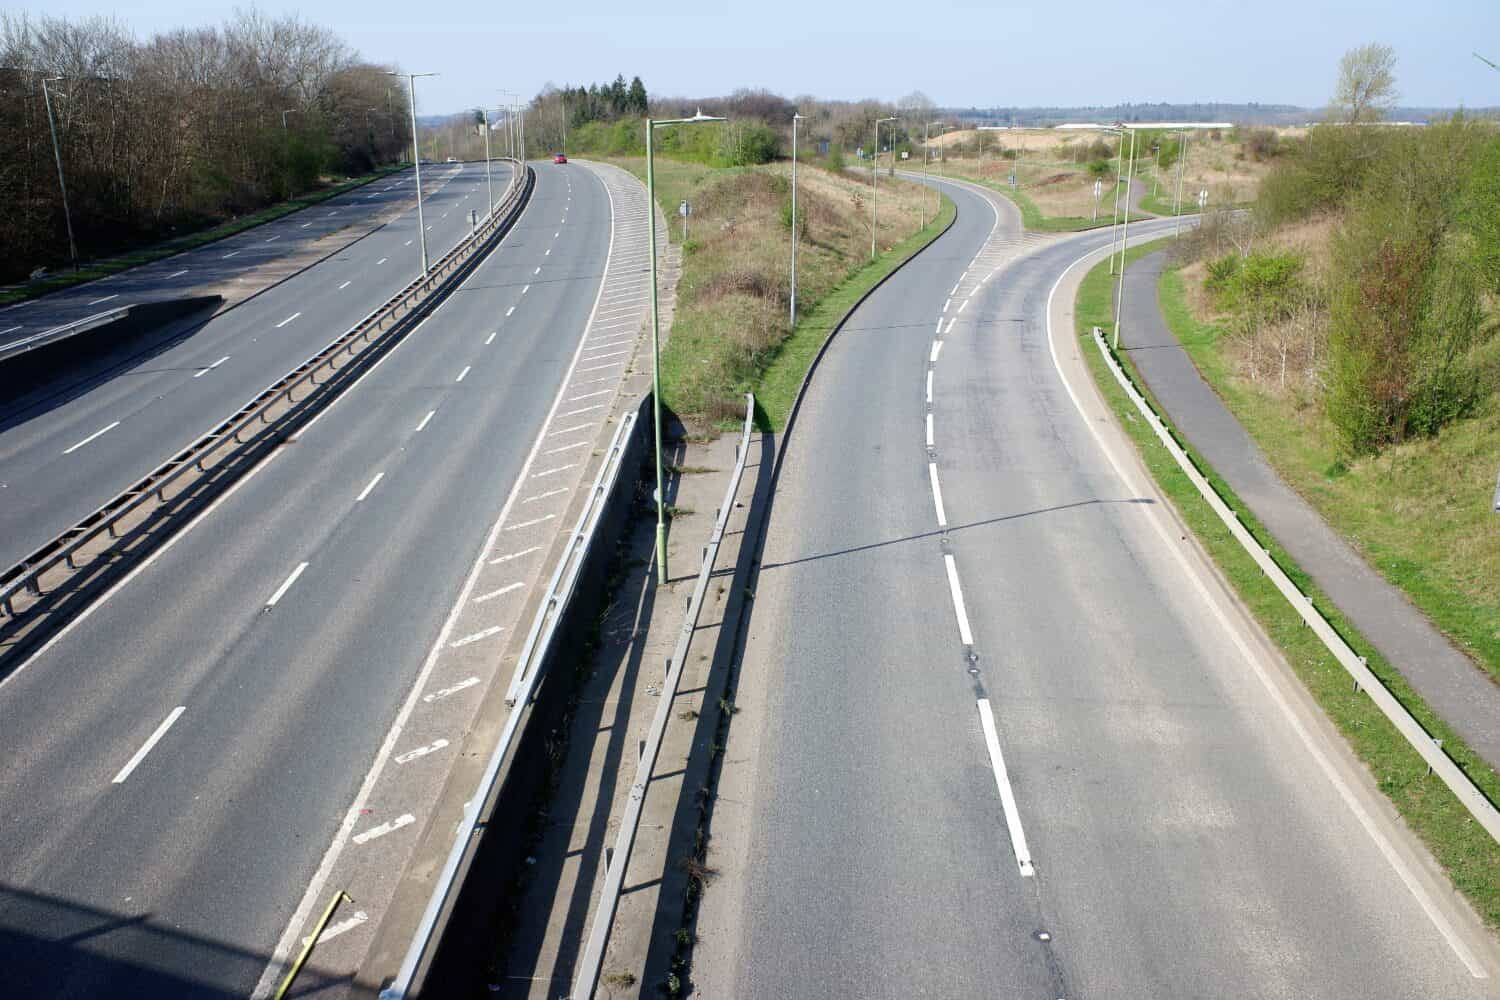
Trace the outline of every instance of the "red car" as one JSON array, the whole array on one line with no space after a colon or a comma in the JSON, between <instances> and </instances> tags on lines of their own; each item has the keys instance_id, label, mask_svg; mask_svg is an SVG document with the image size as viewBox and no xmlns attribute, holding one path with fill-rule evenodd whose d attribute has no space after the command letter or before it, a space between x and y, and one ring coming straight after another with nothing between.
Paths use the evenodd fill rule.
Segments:
<instances>
[{"instance_id":1,"label":"red car","mask_svg":"<svg viewBox=\"0 0 1500 1000\"><path fill-rule=\"evenodd\" d=\"M557 164L566 164L568 161L564 153L560 153L555 154L553 163Z\"/></svg>"}]
</instances>

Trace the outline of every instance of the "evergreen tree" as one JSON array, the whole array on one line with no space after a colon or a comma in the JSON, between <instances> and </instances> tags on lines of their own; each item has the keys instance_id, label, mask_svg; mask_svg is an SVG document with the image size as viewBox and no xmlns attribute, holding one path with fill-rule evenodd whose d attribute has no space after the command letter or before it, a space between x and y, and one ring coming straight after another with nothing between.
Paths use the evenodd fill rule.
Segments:
<instances>
[{"instance_id":1,"label":"evergreen tree","mask_svg":"<svg viewBox=\"0 0 1500 1000\"><path fill-rule=\"evenodd\" d=\"M627 108L630 113L644 115L648 114L648 97L640 76L634 76L629 88Z\"/></svg>"}]
</instances>

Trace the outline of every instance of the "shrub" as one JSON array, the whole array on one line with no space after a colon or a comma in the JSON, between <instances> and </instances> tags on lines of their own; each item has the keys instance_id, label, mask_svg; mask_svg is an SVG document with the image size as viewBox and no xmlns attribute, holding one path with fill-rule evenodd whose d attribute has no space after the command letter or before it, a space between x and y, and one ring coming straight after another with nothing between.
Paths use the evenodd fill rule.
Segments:
<instances>
[{"instance_id":1,"label":"shrub","mask_svg":"<svg viewBox=\"0 0 1500 1000\"><path fill-rule=\"evenodd\" d=\"M845 170L845 160L843 150L841 146L835 144L830 146L827 162L827 167L830 171L839 172Z\"/></svg>"},{"instance_id":2,"label":"shrub","mask_svg":"<svg viewBox=\"0 0 1500 1000\"><path fill-rule=\"evenodd\" d=\"M1100 159L1089 162L1087 169L1088 173L1093 177L1102 179L1108 177L1113 171L1113 165L1108 160Z\"/></svg>"}]
</instances>

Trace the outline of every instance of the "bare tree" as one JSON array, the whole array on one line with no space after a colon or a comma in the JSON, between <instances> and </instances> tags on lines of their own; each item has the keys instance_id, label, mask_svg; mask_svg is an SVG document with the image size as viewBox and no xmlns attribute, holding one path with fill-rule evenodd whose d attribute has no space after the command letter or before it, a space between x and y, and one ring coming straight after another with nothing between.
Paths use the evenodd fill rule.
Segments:
<instances>
[{"instance_id":1,"label":"bare tree","mask_svg":"<svg viewBox=\"0 0 1500 1000\"><path fill-rule=\"evenodd\" d=\"M1396 55L1392 47L1378 43L1371 43L1348 50L1341 59L1335 93L1331 101L1331 116L1350 124L1360 124L1381 120L1394 104L1397 97L1395 74Z\"/></svg>"}]
</instances>

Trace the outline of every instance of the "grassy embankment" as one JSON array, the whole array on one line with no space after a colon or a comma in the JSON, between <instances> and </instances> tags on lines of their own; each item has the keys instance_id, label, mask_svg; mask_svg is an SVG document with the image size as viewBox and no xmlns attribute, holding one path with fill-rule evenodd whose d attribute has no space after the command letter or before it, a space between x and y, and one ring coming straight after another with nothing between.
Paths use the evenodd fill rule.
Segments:
<instances>
[{"instance_id":1,"label":"grassy embankment","mask_svg":"<svg viewBox=\"0 0 1500 1000\"><path fill-rule=\"evenodd\" d=\"M1018 177L1021 187L1014 190L1007 181L1013 162L995 159L980 163L974 160L948 160L942 167L941 174L981 185L1005 195L1021 210L1025 227L1030 230L1044 232L1074 232L1109 226L1113 223L1114 194L1117 187L1123 190L1123 184L1110 177L1105 179L1105 188L1098 202L1098 219L1093 218L1093 176L1085 169L1070 163L1022 163ZM1131 221L1144 221L1152 217L1135 211L1131 216ZM940 171L934 166L927 171L936 176Z\"/></svg>"},{"instance_id":2,"label":"grassy embankment","mask_svg":"<svg viewBox=\"0 0 1500 1000\"><path fill-rule=\"evenodd\" d=\"M842 316L864 293L942 231L953 218L953 204L944 197L941 202L915 184L881 176L879 192L879 257L870 260L870 188L863 178L834 174L810 163L799 166L798 214L804 227L798 253L798 321L794 330L789 323L790 164L724 168L657 158L656 168L657 199L670 221L670 240L681 244L682 226L676 207L685 199L692 205L673 326L662 356L663 397L670 407L690 425L701 428L740 420L745 390L756 393L763 428L782 429L798 386L818 349ZM644 161L624 158L618 163L644 179ZM920 227L921 197L926 197L926 227Z\"/></svg>"},{"instance_id":3,"label":"grassy embankment","mask_svg":"<svg viewBox=\"0 0 1500 1000\"><path fill-rule=\"evenodd\" d=\"M1076 317L1080 348L1106 400L1142 455L1150 473L1315 699L1372 773L1379 786L1488 925L1500 928L1500 848L1438 779L1426 774L1426 765L1368 697L1353 690L1348 675L1235 540L1138 414L1105 366L1088 332L1095 326L1112 330L1111 283L1106 264L1099 264L1085 278L1077 299ZM1492 800L1500 800L1500 778L1445 725L1288 556L1214 471L1193 454L1200 468L1245 524L1356 651L1368 658L1369 667L1434 737L1442 739L1445 750ZM1202 329L1179 329L1191 354L1200 351L1207 336ZM1181 323L1183 312L1166 291L1167 321ZM1129 251L1132 259L1161 248L1159 242ZM1128 356L1121 361L1140 387Z\"/></svg>"},{"instance_id":4,"label":"grassy embankment","mask_svg":"<svg viewBox=\"0 0 1500 1000\"><path fill-rule=\"evenodd\" d=\"M90 262L76 271L58 271L33 282L0 291L0 305L20 302L184 252L229 237L339 195L400 170L405 166L392 166L318 190L196 232L114 256Z\"/></svg>"},{"instance_id":5,"label":"grassy embankment","mask_svg":"<svg viewBox=\"0 0 1500 1000\"><path fill-rule=\"evenodd\" d=\"M1474 415L1443 428L1435 437L1414 439L1357 460L1343 459L1336 433L1320 407L1301 397L1289 398L1239 376L1231 345L1221 326L1198 316L1188 302L1188 277L1172 268L1163 274L1160 295L1165 318L1202 374L1245 427L1277 472L1375 567L1496 680L1500 683L1500 534L1491 505L1500 439L1500 397L1491 395Z\"/></svg>"}]
</instances>

